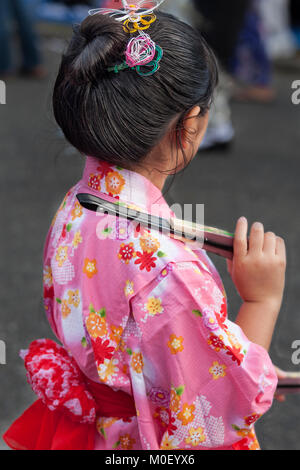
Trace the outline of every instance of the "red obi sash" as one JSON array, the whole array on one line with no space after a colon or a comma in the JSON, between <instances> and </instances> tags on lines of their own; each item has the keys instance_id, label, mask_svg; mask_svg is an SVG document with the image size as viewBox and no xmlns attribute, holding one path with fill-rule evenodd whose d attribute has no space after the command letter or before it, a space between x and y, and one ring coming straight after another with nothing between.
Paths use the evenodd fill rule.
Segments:
<instances>
[{"instance_id":1,"label":"red obi sash","mask_svg":"<svg viewBox=\"0 0 300 470\"><path fill-rule=\"evenodd\" d=\"M39 398L10 427L3 437L8 446L16 450L93 450L95 437L97 417L112 417L122 419L127 419L136 415L135 405L132 397L126 393L121 391L114 392L108 385L98 384L87 379L81 371L73 358L69 355L65 349L51 340L38 340L31 343L28 350L21 352L27 371L28 381Z\"/></svg>"}]
</instances>

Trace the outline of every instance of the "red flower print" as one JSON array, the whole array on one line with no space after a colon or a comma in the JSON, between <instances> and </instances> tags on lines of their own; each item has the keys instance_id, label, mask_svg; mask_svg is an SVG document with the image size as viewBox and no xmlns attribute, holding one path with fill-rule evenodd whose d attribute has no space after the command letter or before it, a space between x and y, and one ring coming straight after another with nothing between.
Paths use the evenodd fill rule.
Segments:
<instances>
[{"instance_id":1,"label":"red flower print","mask_svg":"<svg viewBox=\"0 0 300 470\"><path fill-rule=\"evenodd\" d=\"M122 418L122 421L126 423L127 421L127 423L131 423L132 422L132 418L130 417L128 418Z\"/></svg>"},{"instance_id":2,"label":"red flower print","mask_svg":"<svg viewBox=\"0 0 300 470\"><path fill-rule=\"evenodd\" d=\"M113 346L111 348L109 340L105 340L105 341L98 337L97 337L95 341L93 343L95 354L96 359L99 363L103 363L105 359L111 359L115 350Z\"/></svg>"},{"instance_id":3,"label":"red flower print","mask_svg":"<svg viewBox=\"0 0 300 470\"><path fill-rule=\"evenodd\" d=\"M240 366L244 358L244 356L240 351L240 349L232 348L231 348L227 346L226 349L227 350L226 354L230 356L233 362L237 362L237 365Z\"/></svg>"},{"instance_id":4,"label":"red flower print","mask_svg":"<svg viewBox=\"0 0 300 470\"><path fill-rule=\"evenodd\" d=\"M222 320L224 317L224 320L226 320L227 314L227 306L225 298L224 299L221 307L221 311L220 312L222 316Z\"/></svg>"},{"instance_id":5,"label":"red flower print","mask_svg":"<svg viewBox=\"0 0 300 470\"><path fill-rule=\"evenodd\" d=\"M177 425L176 427L173 423L175 422L175 418L170 416L169 424L168 424L166 432L168 432L169 435L173 435L175 430L177 430ZM168 409L169 413L171 412Z\"/></svg>"},{"instance_id":6,"label":"red flower print","mask_svg":"<svg viewBox=\"0 0 300 470\"><path fill-rule=\"evenodd\" d=\"M44 296L45 300L46 298L53 299L54 295L54 291L53 284L50 288L44 287Z\"/></svg>"},{"instance_id":7,"label":"red flower print","mask_svg":"<svg viewBox=\"0 0 300 470\"><path fill-rule=\"evenodd\" d=\"M118 255L119 259L120 259L126 263L124 264L128 264L131 259L136 256L136 254L134 250L134 244L132 243L126 244L122 243L120 247L119 253Z\"/></svg>"},{"instance_id":8,"label":"red flower print","mask_svg":"<svg viewBox=\"0 0 300 470\"><path fill-rule=\"evenodd\" d=\"M253 414L249 416L244 418L245 423L247 426L251 426L254 423L261 417L261 415L256 413L253 413Z\"/></svg>"},{"instance_id":9,"label":"red flower print","mask_svg":"<svg viewBox=\"0 0 300 470\"><path fill-rule=\"evenodd\" d=\"M112 167L107 162L103 161L103 163L102 161L97 169L97 171L99 171L101 180L104 176L105 178L107 174L114 171Z\"/></svg>"},{"instance_id":10,"label":"red flower print","mask_svg":"<svg viewBox=\"0 0 300 470\"><path fill-rule=\"evenodd\" d=\"M156 267L155 260L156 262L157 258L153 257L153 253L149 253L145 252L141 253L142 252L138 252L136 253L138 258L140 258L135 261L135 264L140 264L140 270L146 269L147 273L151 271L151 268L155 268Z\"/></svg>"},{"instance_id":11,"label":"red flower print","mask_svg":"<svg viewBox=\"0 0 300 470\"><path fill-rule=\"evenodd\" d=\"M134 237L137 238L140 236L143 236L150 233L150 230L149 230L144 227L143 227L140 223L135 226Z\"/></svg>"},{"instance_id":12,"label":"red flower print","mask_svg":"<svg viewBox=\"0 0 300 470\"><path fill-rule=\"evenodd\" d=\"M223 349L225 350L227 349L223 341L223 339L220 335L220 338L213 334L211 334L208 340L208 344L217 352L218 352Z\"/></svg>"},{"instance_id":13,"label":"red flower print","mask_svg":"<svg viewBox=\"0 0 300 470\"><path fill-rule=\"evenodd\" d=\"M249 449L250 440L247 438L245 438L243 439L237 443L233 445L233 448L236 450L244 451Z\"/></svg>"},{"instance_id":14,"label":"red flower print","mask_svg":"<svg viewBox=\"0 0 300 470\"><path fill-rule=\"evenodd\" d=\"M154 417L158 419L161 425L165 428L167 428L164 430L170 434L168 435L173 435L177 428L173 423L175 422L175 417L174 419L171 415L171 411L168 409L164 407L159 407L155 409Z\"/></svg>"},{"instance_id":15,"label":"red flower print","mask_svg":"<svg viewBox=\"0 0 300 470\"><path fill-rule=\"evenodd\" d=\"M99 175L97 175L91 174L89 179L88 186L95 190L100 190L100 181L101 179Z\"/></svg>"},{"instance_id":16,"label":"red flower print","mask_svg":"<svg viewBox=\"0 0 300 470\"><path fill-rule=\"evenodd\" d=\"M227 325L225 325L225 322L227 318L227 308L225 299L224 298L220 311L220 313L216 312L215 313L216 318L219 325L221 329L226 330L228 329Z\"/></svg>"},{"instance_id":17,"label":"red flower print","mask_svg":"<svg viewBox=\"0 0 300 470\"><path fill-rule=\"evenodd\" d=\"M62 232L62 238L65 238L67 234L67 228L66 230L67 224L64 224Z\"/></svg>"}]
</instances>

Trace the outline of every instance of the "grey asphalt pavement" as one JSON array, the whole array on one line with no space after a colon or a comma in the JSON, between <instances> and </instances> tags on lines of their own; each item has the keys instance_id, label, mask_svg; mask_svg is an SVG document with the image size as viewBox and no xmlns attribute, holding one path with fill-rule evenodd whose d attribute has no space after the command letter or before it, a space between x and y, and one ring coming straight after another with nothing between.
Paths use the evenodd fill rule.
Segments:
<instances>
[{"instance_id":1,"label":"grey asphalt pavement","mask_svg":"<svg viewBox=\"0 0 300 470\"><path fill-rule=\"evenodd\" d=\"M0 274L0 340L6 341L7 365L0 365L0 434L33 401L34 396L26 382L22 361L18 357L18 351L36 338L53 337L44 315L42 304L42 258L43 244L52 216L65 193L81 176L82 158L64 142L52 119L50 102L51 88L59 58L58 54L47 50L46 57L50 77L42 82L12 78L7 83L7 104L0 106L0 188L1 198L0 221ZM167 197L170 203L205 203L205 220L207 224L233 230L236 219L242 215L248 216L250 223L260 219L268 229L275 231L286 239L288 251L287 289L271 352L273 362L285 369L300 370L291 360L293 340L300 339L300 250L299 246L300 232L299 204L300 200L300 107L291 104L291 82L300 78L300 72L276 72L275 80L278 91L276 103L267 106L239 104L233 105L236 139L231 151L224 153L200 153L183 176L178 176ZM263 449L300 449L300 394L288 398L283 405L275 402L271 410L257 425L258 435ZM241 303L229 278L224 261L213 257L223 277L229 298L230 315L233 320Z\"/></svg>"}]
</instances>

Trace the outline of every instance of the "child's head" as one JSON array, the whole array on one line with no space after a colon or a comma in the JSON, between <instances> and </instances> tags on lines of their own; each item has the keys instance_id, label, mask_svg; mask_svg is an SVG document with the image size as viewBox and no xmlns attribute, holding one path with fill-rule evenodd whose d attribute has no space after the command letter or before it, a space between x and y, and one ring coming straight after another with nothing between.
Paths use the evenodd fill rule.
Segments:
<instances>
[{"instance_id":1,"label":"child's head","mask_svg":"<svg viewBox=\"0 0 300 470\"><path fill-rule=\"evenodd\" d=\"M131 169L143 163L149 155L154 155L156 150L167 136L175 136L170 139L170 146L177 156L176 167L183 163L178 161L178 152L186 162L187 144L199 144L195 137L195 125L192 133L183 127L186 119L191 117L191 112L196 110L199 115L196 119L199 123L199 134L205 125L200 122L206 123L214 89L218 79L217 65L213 53L200 35L192 28L169 14L156 12L157 19L146 32L150 35L152 40L162 48L163 54L159 70L151 76L142 77L133 69L128 69L115 73L107 69L124 61L124 52L131 36L124 31L122 24L107 15L98 14L87 18L81 25L76 27L70 44L63 58L55 85L53 101L55 117L69 142L83 154L93 156L119 166Z\"/></svg>"}]
</instances>

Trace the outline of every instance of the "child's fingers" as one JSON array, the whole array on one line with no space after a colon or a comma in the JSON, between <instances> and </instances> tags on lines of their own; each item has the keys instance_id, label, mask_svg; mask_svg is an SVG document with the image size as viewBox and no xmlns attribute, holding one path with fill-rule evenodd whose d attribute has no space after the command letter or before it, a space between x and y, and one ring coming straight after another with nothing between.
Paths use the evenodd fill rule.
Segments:
<instances>
[{"instance_id":1,"label":"child's fingers","mask_svg":"<svg viewBox=\"0 0 300 470\"><path fill-rule=\"evenodd\" d=\"M245 256L247 253L248 248L247 241L248 223L246 218L245 217L241 217L238 221L236 227L234 242L234 256L239 256L237 257Z\"/></svg>"},{"instance_id":2,"label":"child's fingers","mask_svg":"<svg viewBox=\"0 0 300 470\"><path fill-rule=\"evenodd\" d=\"M261 253L263 248L264 242L264 228L263 224L259 222L255 222L251 227L249 243L249 252L252 253Z\"/></svg>"},{"instance_id":3,"label":"child's fingers","mask_svg":"<svg viewBox=\"0 0 300 470\"><path fill-rule=\"evenodd\" d=\"M274 255L276 250L276 235L274 234L275 233L269 232L265 234L264 239L263 251L267 254Z\"/></svg>"},{"instance_id":4,"label":"child's fingers","mask_svg":"<svg viewBox=\"0 0 300 470\"><path fill-rule=\"evenodd\" d=\"M283 259L285 262L286 260L286 250L285 243L283 239L279 237L276 237L276 255L277 255Z\"/></svg>"}]
</instances>

